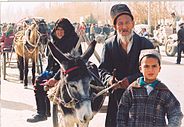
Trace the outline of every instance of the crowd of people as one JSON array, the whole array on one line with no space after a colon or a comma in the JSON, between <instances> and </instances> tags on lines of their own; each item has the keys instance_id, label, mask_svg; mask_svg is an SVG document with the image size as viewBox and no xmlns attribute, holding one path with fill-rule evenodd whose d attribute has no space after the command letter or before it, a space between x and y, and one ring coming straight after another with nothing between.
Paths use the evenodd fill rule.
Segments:
<instances>
[{"instance_id":1,"label":"crowd of people","mask_svg":"<svg viewBox=\"0 0 184 127\"><path fill-rule=\"evenodd\" d=\"M113 28L109 25L105 25L102 29L95 24L85 24L85 23L73 25L69 20L70 19L62 18L58 19L55 23L51 35L54 43L58 49L65 53L69 53L77 44L79 37L78 31L82 34L87 34L90 40L94 40L96 33L106 33L108 36L113 29L115 34L106 40L102 51L100 64L98 68L99 70L100 79L105 86L108 87L117 84L109 92L109 99L105 123L105 127L162 127L166 126L171 127L180 127L183 116L181 109L180 103L168 87L157 78L157 76L161 70L161 55L154 48L153 44L147 39L145 37L148 33L143 29L142 37L134 32L135 21L131 11L126 4L116 4L111 7L110 14L112 20ZM60 66L50 53L48 53L48 63L44 72L38 76L34 86L35 98L37 110L36 114L26 120L29 122L37 122L45 120L51 116L50 109L50 103L46 92L41 84L44 83L49 86L55 86L60 79ZM178 32L178 39L179 45L183 45L178 48L177 64L180 64L181 58L181 51L184 51L183 47L184 39L184 28L182 23L181 28ZM7 27L1 38L1 42L6 40L3 38L13 36L9 27ZM4 43L3 48L8 45L12 45L12 40L11 43ZM79 45L79 52L82 53L81 47Z\"/></svg>"},{"instance_id":2,"label":"crowd of people","mask_svg":"<svg viewBox=\"0 0 184 127\"><path fill-rule=\"evenodd\" d=\"M114 30L112 26L108 24L104 24L103 26L99 26L98 24L92 23L88 23L82 22L81 24L79 23L73 23L74 27L75 27L75 31L79 34L84 34L90 39L88 40L93 40L95 37L96 36L99 34L104 35L106 40L108 37Z\"/></svg>"}]
</instances>

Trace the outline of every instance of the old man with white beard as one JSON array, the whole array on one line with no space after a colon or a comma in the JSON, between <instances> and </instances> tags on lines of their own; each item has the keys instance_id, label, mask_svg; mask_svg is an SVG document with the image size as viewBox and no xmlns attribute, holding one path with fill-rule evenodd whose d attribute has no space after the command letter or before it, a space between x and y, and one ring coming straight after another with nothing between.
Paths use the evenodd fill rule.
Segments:
<instances>
[{"instance_id":1,"label":"old man with white beard","mask_svg":"<svg viewBox=\"0 0 184 127\"><path fill-rule=\"evenodd\" d=\"M133 33L134 23L134 19L132 14L130 10L127 5L123 4L117 4L113 6L112 7L110 13L115 30L115 35L110 38L105 42L102 53L100 65L99 64L100 75L102 82L107 86L113 85L115 83L119 84L111 89L110 92L108 106L105 127L116 127L116 117L119 101L122 95L125 90L129 85L131 83L136 79L142 75L139 70L139 55L141 50L144 49L154 48L152 43L150 41L143 37L141 37L134 32ZM113 69L116 69L115 73L113 74Z\"/></svg>"}]
</instances>

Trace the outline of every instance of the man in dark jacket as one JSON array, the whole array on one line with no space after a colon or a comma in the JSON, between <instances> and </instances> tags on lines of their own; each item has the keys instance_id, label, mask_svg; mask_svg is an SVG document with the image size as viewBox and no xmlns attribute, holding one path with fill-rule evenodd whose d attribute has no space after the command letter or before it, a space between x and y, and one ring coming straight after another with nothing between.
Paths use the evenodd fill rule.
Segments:
<instances>
[{"instance_id":1,"label":"man in dark jacket","mask_svg":"<svg viewBox=\"0 0 184 127\"><path fill-rule=\"evenodd\" d=\"M182 50L184 53L184 23L182 23L178 26L180 26L180 28L177 34L178 38L178 43L177 54L178 52L177 57L177 63L175 64L180 64L181 60L181 56Z\"/></svg>"},{"instance_id":2,"label":"man in dark jacket","mask_svg":"<svg viewBox=\"0 0 184 127\"><path fill-rule=\"evenodd\" d=\"M118 105L120 99L123 93L130 83L131 83L137 78L142 75L141 74L139 70L139 55L141 50L144 49L153 48L153 44L145 38L143 37L138 36L134 31L133 33L134 21L133 16L129 8L124 4L117 4L112 7L110 12L114 27L116 31L116 34L107 40L104 45L102 53L100 67L99 65L101 79L105 85L113 85L114 82L118 82L118 86L114 87L114 89L110 91L108 106L106 120L105 127L116 127L116 117ZM115 74L115 79L112 75L112 73L114 69L116 69Z\"/></svg>"},{"instance_id":3,"label":"man in dark jacket","mask_svg":"<svg viewBox=\"0 0 184 127\"><path fill-rule=\"evenodd\" d=\"M45 92L44 90L44 86L40 84L44 84L44 80L49 80L53 78L56 81L60 79L60 66L50 53L49 52L48 59L48 64L45 71L37 78L34 88L37 109L37 113L32 117L27 119L27 122L37 122L45 120L47 120L47 117L50 116L50 102L47 96L46 90ZM53 38L53 42L57 48L61 50L63 53L67 53L71 51L75 47L77 43L79 38L76 32L75 31L73 26L68 19L62 18L58 20L57 21L53 30L51 34L52 38ZM80 46L79 49L79 51L82 55L82 50Z\"/></svg>"}]
</instances>

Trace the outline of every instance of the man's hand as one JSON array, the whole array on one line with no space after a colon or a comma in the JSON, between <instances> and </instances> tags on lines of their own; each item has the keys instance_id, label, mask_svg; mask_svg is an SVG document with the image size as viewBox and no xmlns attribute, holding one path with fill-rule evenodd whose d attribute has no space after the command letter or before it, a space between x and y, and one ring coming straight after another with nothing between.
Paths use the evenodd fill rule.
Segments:
<instances>
[{"instance_id":1,"label":"man's hand","mask_svg":"<svg viewBox=\"0 0 184 127\"><path fill-rule=\"evenodd\" d=\"M57 80L53 78L49 79L45 84L46 85L50 87L51 87L55 86L58 81L59 80Z\"/></svg>"},{"instance_id":2,"label":"man's hand","mask_svg":"<svg viewBox=\"0 0 184 127\"><path fill-rule=\"evenodd\" d=\"M108 85L112 86L113 84L118 82L118 80L113 76L111 76L108 82Z\"/></svg>"},{"instance_id":3,"label":"man's hand","mask_svg":"<svg viewBox=\"0 0 184 127\"><path fill-rule=\"evenodd\" d=\"M129 82L127 78L125 76L125 78L117 82L117 84L114 89L125 89L129 86Z\"/></svg>"},{"instance_id":4,"label":"man's hand","mask_svg":"<svg viewBox=\"0 0 184 127\"><path fill-rule=\"evenodd\" d=\"M112 87L113 90L120 89L125 89L129 86L129 82L127 78L126 77L123 79L119 81L115 78L113 78L113 75L110 79L108 84L111 86L114 85L113 89Z\"/></svg>"},{"instance_id":5,"label":"man's hand","mask_svg":"<svg viewBox=\"0 0 184 127\"><path fill-rule=\"evenodd\" d=\"M53 78L50 79L46 82L44 84L44 91L47 91L51 88L55 86L56 86L56 85L58 81L59 80L57 80Z\"/></svg>"}]
</instances>

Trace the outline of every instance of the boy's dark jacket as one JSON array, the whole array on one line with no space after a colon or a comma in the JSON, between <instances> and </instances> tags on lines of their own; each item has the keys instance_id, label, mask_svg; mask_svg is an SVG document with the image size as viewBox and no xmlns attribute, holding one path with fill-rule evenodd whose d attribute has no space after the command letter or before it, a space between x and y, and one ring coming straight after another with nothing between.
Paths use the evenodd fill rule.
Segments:
<instances>
[{"instance_id":1,"label":"boy's dark jacket","mask_svg":"<svg viewBox=\"0 0 184 127\"><path fill-rule=\"evenodd\" d=\"M159 81L157 85L156 83L155 89L151 91L152 92L148 95L145 87L140 85L139 83L139 79L138 79L130 85L124 93L120 101L117 118L117 127L146 127L180 127L181 125L181 121L183 117L181 110L179 101L176 98L172 93L167 87L167 86L160 82ZM166 117L164 116L167 116L168 122L168 124L166 124Z\"/></svg>"}]
</instances>

